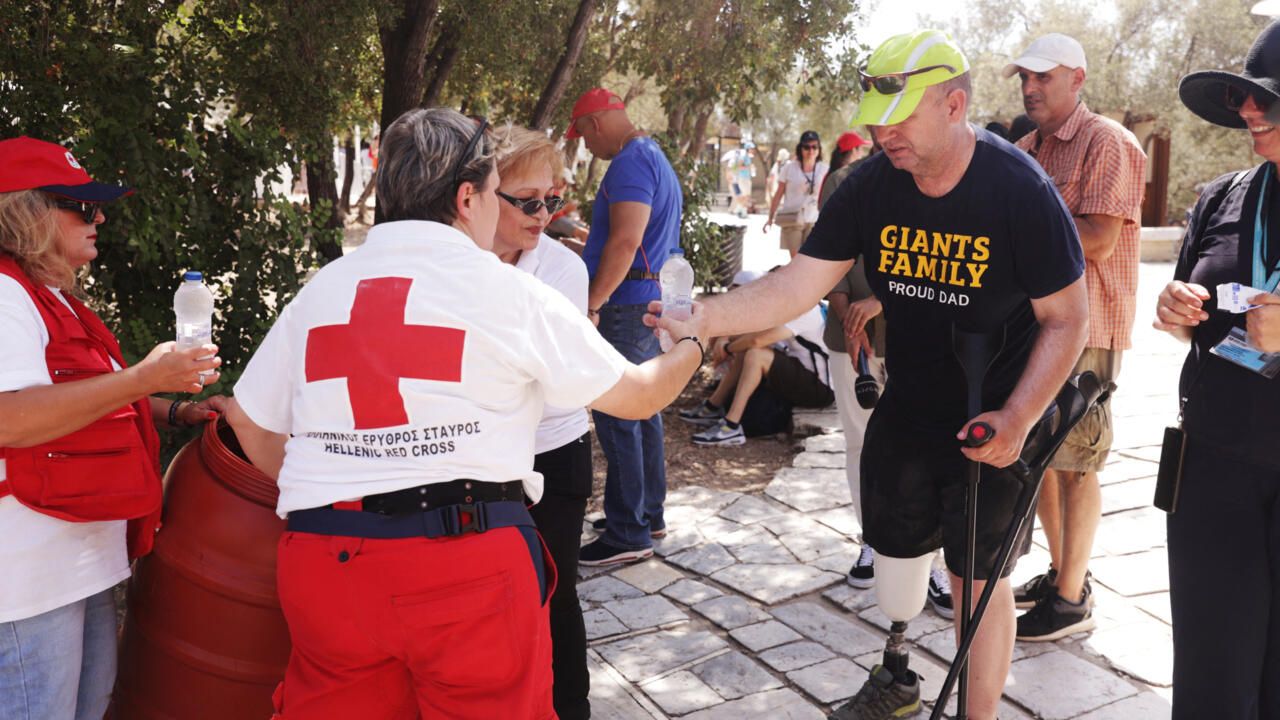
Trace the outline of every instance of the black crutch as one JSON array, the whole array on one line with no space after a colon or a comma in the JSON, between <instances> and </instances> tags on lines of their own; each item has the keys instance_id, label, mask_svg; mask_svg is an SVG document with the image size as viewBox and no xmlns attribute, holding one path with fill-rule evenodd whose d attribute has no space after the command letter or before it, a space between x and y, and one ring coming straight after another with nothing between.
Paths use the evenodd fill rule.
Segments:
<instances>
[{"instance_id":1,"label":"black crutch","mask_svg":"<svg viewBox=\"0 0 1280 720\"><path fill-rule=\"evenodd\" d=\"M953 324L953 348L966 379L968 416L972 419L983 412L983 386L988 369L1004 344L1004 329L991 333L968 332ZM981 474L981 462L970 461L965 506L966 522L965 555L961 594L961 635L968 633L972 606L971 587L974 576L974 560L976 537L977 492ZM958 720L966 719L968 692L968 655L957 652L955 663L960 668L959 683ZM970 447L977 447L991 441L995 431L986 423L975 423L969 427L964 443Z\"/></svg>"},{"instance_id":2,"label":"black crutch","mask_svg":"<svg viewBox=\"0 0 1280 720\"><path fill-rule=\"evenodd\" d=\"M1092 372L1085 372L1069 380L1029 435L1020 457L1009 469L1020 483L1021 487L1012 522L1004 538L990 578L1001 577L1013 550L1013 546L1031 520L1044 472L1053 456L1071 430L1095 403L1104 401L1109 392ZM966 712L964 686L968 654L996 584L988 581L974 609L970 622L963 628L955 657L931 713L931 720L941 720L946 703L959 675L962 689L957 718L965 718ZM965 567L971 570L971 556Z\"/></svg>"}]
</instances>

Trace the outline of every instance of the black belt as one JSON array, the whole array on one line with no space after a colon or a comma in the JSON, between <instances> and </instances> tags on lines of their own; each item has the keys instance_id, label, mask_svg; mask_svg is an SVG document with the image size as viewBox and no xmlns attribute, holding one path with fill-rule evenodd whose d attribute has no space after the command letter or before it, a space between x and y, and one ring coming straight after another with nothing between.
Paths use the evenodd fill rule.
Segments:
<instances>
[{"instance_id":1,"label":"black belt","mask_svg":"<svg viewBox=\"0 0 1280 720\"><path fill-rule=\"evenodd\" d=\"M497 501L449 505L426 511L388 515L365 511L318 508L290 512L287 521L288 531L338 536L380 539L397 539L413 537L433 538L462 535L468 532L482 533L488 530L505 527L536 527L523 501Z\"/></svg>"},{"instance_id":2,"label":"black belt","mask_svg":"<svg viewBox=\"0 0 1280 720\"><path fill-rule=\"evenodd\" d=\"M385 515L394 515L404 513L418 513L443 506L469 504L480 502L524 501L522 481L499 483L463 479L424 485L364 497L358 510Z\"/></svg>"},{"instance_id":3,"label":"black belt","mask_svg":"<svg viewBox=\"0 0 1280 720\"><path fill-rule=\"evenodd\" d=\"M659 280L659 274L636 268L628 271L624 280Z\"/></svg>"}]
</instances>

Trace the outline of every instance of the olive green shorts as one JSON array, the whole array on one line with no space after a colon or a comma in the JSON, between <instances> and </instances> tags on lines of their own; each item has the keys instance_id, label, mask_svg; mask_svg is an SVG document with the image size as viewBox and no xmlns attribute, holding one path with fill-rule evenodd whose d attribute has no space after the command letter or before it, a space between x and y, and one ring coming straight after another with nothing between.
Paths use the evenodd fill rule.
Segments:
<instances>
[{"instance_id":1,"label":"olive green shorts","mask_svg":"<svg viewBox=\"0 0 1280 720\"><path fill-rule=\"evenodd\" d=\"M1113 429L1110 399L1095 405L1073 429L1050 463L1051 469L1077 472L1097 472L1103 468L1113 441ZM1120 370L1122 351L1088 347L1083 352L1071 375L1090 370L1097 375L1104 388L1109 386L1113 389Z\"/></svg>"}]
</instances>

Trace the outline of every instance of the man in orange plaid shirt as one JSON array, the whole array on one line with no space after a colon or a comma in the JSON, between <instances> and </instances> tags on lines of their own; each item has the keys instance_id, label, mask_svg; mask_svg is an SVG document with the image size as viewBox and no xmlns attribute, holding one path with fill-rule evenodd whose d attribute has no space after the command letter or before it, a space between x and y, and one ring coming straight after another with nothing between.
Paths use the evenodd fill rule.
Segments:
<instances>
[{"instance_id":1,"label":"man in orange plaid shirt","mask_svg":"<svg viewBox=\"0 0 1280 720\"><path fill-rule=\"evenodd\" d=\"M1094 371L1103 382L1114 383L1120 368L1122 351L1130 347L1138 276L1139 241L1146 158L1134 135L1118 123L1089 111L1079 96L1087 75L1084 50L1075 39L1056 33L1037 38L1004 72L1006 77L1019 76L1025 111L1039 126L1016 144L1036 158L1054 182L1076 224L1085 255L1090 314L1088 342L1073 372ZM1067 438L1045 477L1037 512L1049 543L1052 564L1048 571L1015 590L1017 606L1032 609L1017 619L1017 639L1044 642L1094 628L1087 566L1102 510L1098 472L1104 466L1112 439L1110 402L1096 406Z\"/></svg>"}]
</instances>

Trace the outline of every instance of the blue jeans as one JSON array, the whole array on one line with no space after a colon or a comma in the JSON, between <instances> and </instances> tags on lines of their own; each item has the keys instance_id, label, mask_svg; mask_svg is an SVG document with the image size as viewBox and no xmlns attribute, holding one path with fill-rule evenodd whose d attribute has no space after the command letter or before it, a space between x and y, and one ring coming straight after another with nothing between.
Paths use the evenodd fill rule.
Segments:
<instances>
[{"instance_id":1,"label":"blue jeans","mask_svg":"<svg viewBox=\"0 0 1280 720\"><path fill-rule=\"evenodd\" d=\"M116 674L116 609L113 592L110 588L92 596L30 618L0 624L0 718L7 720L101 720L106 712Z\"/></svg>"},{"instance_id":2,"label":"blue jeans","mask_svg":"<svg viewBox=\"0 0 1280 720\"><path fill-rule=\"evenodd\" d=\"M607 463L604 503L606 530L603 536L608 544L631 550L652 547L650 532L665 528L663 509L666 491L663 423L659 414L640 421L618 419L600 412L593 412L596 432ZM629 361L637 364L659 355L659 344L651 329L643 325L641 319L646 311L645 305L605 305L600 309L599 328L602 336Z\"/></svg>"}]
</instances>

